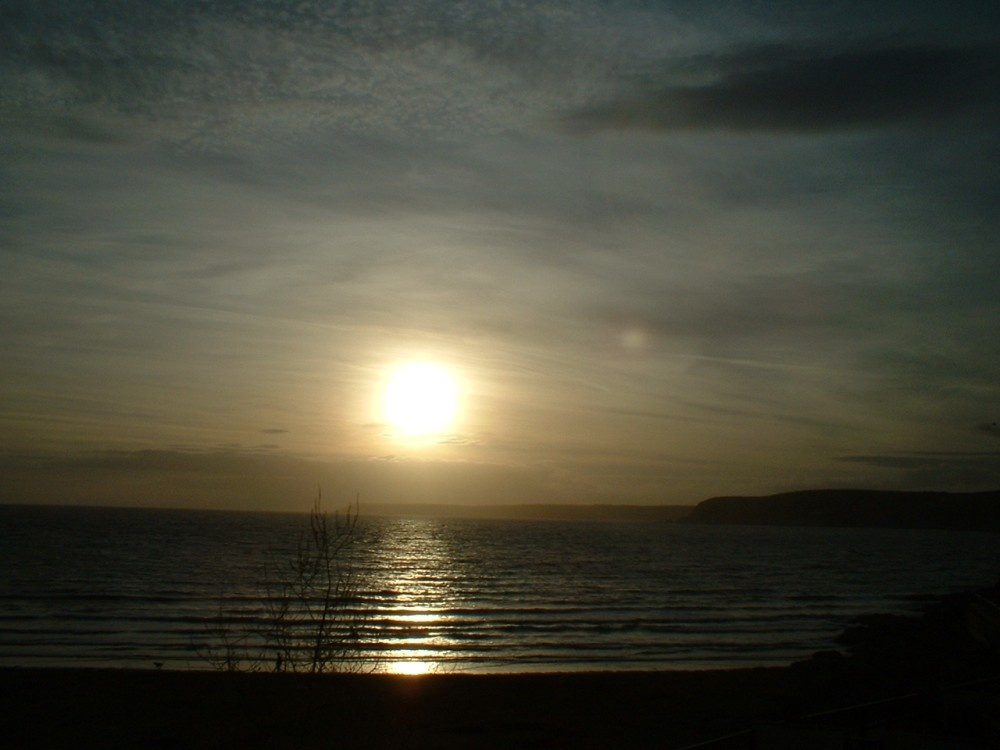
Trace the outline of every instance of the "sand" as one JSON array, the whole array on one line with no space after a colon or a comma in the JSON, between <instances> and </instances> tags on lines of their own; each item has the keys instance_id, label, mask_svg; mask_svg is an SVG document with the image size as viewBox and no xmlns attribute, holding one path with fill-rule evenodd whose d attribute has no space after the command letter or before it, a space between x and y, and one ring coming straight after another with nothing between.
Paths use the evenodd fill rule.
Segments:
<instances>
[{"instance_id":1,"label":"sand","mask_svg":"<svg viewBox=\"0 0 1000 750\"><path fill-rule=\"evenodd\" d=\"M759 669L688 672L545 674L523 675L310 675L115 670L23 669L0 669L4 742L7 747L84 748L111 747L178 748L558 748L677 747L743 728L760 719L781 717L798 708L787 669Z\"/></svg>"}]
</instances>

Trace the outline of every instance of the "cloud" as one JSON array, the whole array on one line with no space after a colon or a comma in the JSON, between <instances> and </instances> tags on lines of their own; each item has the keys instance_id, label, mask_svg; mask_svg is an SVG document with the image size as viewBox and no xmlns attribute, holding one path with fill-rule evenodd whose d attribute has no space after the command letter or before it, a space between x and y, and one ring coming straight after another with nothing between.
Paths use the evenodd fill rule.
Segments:
<instances>
[{"instance_id":1,"label":"cloud","mask_svg":"<svg viewBox=\"0 0 1000 750\"><path fill-rule=\"evenodd\" d=\"M0 28L0 78L5 90L5 109L22 114L21 127L33 132L40 121L50 136L89 139L105 137L102 123L114 114L145 123L150 135L195 153L216 153L235 143L252 146L296 132L303 135L335 132L430 133L450 136L457 132L503 131L547 110L566 87L552 85L578 73L583 47L577 40L589 23L588 3L579 8L558 3L521 3L511 0L477 3L457 14L447 3L425 0L405 4L373 0L347 4L308 0L293 4L269 1L250 3L117 3L98 0L92 3L67 2L43 11L31 4L5 15Z\"/></svg>"},{"instance_id":2,"label":"cloud","mask_svg":"<svg viewBox=\"0 0 1000 750\"><path fill-rule=\"evenodd\" d=\"M563 501L571 499L564 488L552 486L550 471L540 467L450 461L335 459L321 461L249 449L215 450L161 450L111 451L59 456L29 453L0 455L0 492L13 502L137 505L305 511L319 486L332 505L359 497L364 502L466 503L470 501L493 503Z\"/></svg>"},{"instance_id":3,"label":"cloud","mask_svg":"<svg viewBox=\"0 0 1000 750\"><path fill-rule=\"evenodd\" d=\"M1000 474L1000 451L915 451L895 454L847 455L839 457L838 462L859 464L902 472L903 476L897 480L897 486L918 489L968 490L972 491L996 488Z\"/></svg>"},{"instance_id":4,"label":"cloud","mask_svg":"<svg viewBox=\"0 0 1000 750\"><path fill-rule=\"evenodd\" d=\"M817 132L880 126L898 122L931 121L966 109L983 108L996 114L999 90L997 85L998 55L996 49L955 48L939 46L916 46L834 51L776 45L687 61L685 70L677 64L649 77L674 78L675 82L658 86L652 81L643 82L636 93L570 113L565 120L570 127L585 131L606 129L772 131Z\"/></svg>"}]
</instances>

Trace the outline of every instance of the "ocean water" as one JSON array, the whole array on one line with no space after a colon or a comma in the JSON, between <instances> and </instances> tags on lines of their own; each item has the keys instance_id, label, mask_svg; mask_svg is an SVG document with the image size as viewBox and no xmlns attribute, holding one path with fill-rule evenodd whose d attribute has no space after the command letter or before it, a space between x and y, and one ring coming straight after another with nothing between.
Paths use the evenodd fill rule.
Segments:
<instances>
[{"instance_id":1,"label":"ocean water","mask_svg":"<svg viewBox=\"0 0 1000 750\"><path fill-rule=\"evenodd\" d=\"M855 616L881 612L910 612L944 593L991 584L1000 573L998 535L972 532L712 526L662 524L362 517L354 545L360 597L353 606L363 613L361 667L389 671L561 671L587 669L679 669L786 664L835 645L833 639ZM0 665L113 666L208 669L220 613L232 615L239 628L262 618L268 571L294 557L297 542L308 527L305 515L161 510L0 506Z\"/></svg>"}]
</instances>

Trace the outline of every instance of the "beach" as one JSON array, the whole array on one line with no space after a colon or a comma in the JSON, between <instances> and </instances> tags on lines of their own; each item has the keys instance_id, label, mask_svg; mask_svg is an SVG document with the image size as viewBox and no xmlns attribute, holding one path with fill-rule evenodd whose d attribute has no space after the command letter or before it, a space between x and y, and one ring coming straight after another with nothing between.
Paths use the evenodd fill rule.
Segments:
<instances>
[{"instance_id":1,"label":"beach","mask_svg":"<svg viewBox=\"0 0 1000 750\"><path fill-rule=\"evenodd\" d=\"M429 675L242 673L172 670L0 668L0 722L5 746L23 748L523 748L678 748L760 726L798 727L805 721L838 732L892 732L959 739L962 747L995 747L1000 738L1000 666L995 648L969 633L969 616L976 601L997 601L995 589L952 596L914 617L875 616L844 633L845 652L825 652L786 667L684 671Z\"/></svg>"},{"instance_id":2,"label":"beach","mask_svg":"<svg viewBox=\"0 0 1000 750\"><path fill-rule=\"evenodd\" d=\"M0 670L4 735L8 747L84 748L113 747L180 748L329 748L677 747L744 728L761 719L777 719L797 710L795 684L786 668L676 672L503 675L363 675L239 674L219 672L11 668Z\"/></svg>"}]
</instances>

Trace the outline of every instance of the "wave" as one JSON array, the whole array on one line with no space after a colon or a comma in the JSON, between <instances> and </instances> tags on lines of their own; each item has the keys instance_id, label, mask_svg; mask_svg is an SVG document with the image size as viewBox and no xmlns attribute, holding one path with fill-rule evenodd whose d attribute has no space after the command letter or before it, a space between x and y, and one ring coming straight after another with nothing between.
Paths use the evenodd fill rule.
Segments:
<instances>
[{"instance_id":1,"label":"wave","mask_svg":"<svg viewBox=\"0 0 1000 750\"><path fill-rule=\"evenodd\" d=\"M443 669L483 671L712 667L757 664L786 664L835 645L833 640L852 619L868 613L914 611L921 603L961 586L978 586L992 580L1000 566L994 536L964 532L877 533L871 530L759 529L652 524L372 519L365 528L354 564L363 590L346 610L361 623L362 660L375 665L418 659ZM23 664L206 667L200 655L224 629L260 632L269 622L262 597L274 561L296 536L299 518L263 514L116 512L107 508L91 516L77 508L62 522L57 509L47 509L44 524L26 508L10 514L0 506L0 520L12 533L0 552L0 665Z\"/></svg>"}]
</instances>

